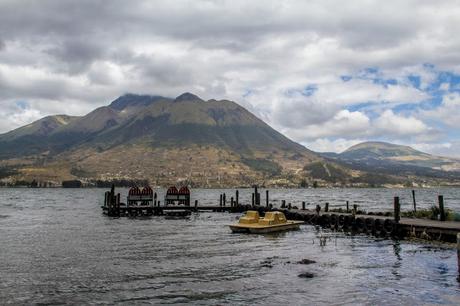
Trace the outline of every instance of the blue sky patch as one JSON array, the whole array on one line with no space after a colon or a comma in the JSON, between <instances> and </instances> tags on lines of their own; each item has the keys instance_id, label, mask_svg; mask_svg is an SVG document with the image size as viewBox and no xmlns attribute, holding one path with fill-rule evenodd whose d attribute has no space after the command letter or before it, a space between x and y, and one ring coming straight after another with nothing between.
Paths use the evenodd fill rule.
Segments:
<instances>
[{"instance_id":1,"label":"blue sky patch","mask_svg":"<svg viewBox=\"0 0 460 306\"><path fill-rule=\"evenodd\" d=\"M28 102L23 100L18 100L20 101L16 101L15 103L17 107L23 110L28 109L30 106Z\"/></svg>"}]
</instances>

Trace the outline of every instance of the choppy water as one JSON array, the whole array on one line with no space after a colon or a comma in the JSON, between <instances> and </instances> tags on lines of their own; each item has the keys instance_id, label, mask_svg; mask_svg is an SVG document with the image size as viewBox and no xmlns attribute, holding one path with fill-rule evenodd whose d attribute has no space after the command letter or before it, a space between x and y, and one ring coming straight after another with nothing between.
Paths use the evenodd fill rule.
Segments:
<instances>
[{"instance_id":1,"label":"choppy water","mask_svg":"<svg viewBox=\"0 0 460 306\"><path fill-rule=\"evenodd\" d=\"M226 224L233 223L238 216L226 213L198 213L185 220L165 220L162 216L143 219L118 218L114 219L103 216L99 206L102 202L104 189L0 189L0 304L180 304L277 305L362 304L377 305L445 304L458 305L460 301L460 287L457 281L457 258L455 248L377 239L318 230L311 226L304 226L298 231L274 235L255 235L231 234ZM309 189L305 190L271 190L271 198L296 203L303 200L315 204L319 201L341 204L344 200L357 201L369 210L391 209L393 195L399 195L410 200L410 191L377 189ZM420 206L433 204L438 193L445 194L447 207L459 208L459 191L455 189L417 191ZM203 204L216 204L220 190L193 190L193 195ZM331 235L326 246L320 246L318 236ZM301 265L296 262L305 258L316 260L314 265ZM240 199L248 201L251 190L240 190ZM311 279L298 278L302 272L314 273ZM232 191L227 190L227 199Z\"/></svg>"}]
</instances>

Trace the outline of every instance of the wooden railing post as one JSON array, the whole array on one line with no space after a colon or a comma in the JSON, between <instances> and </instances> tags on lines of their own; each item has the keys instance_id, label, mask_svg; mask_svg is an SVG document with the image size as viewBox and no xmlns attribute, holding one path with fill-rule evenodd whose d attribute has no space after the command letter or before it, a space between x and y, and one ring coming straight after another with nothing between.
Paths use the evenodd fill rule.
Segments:
<instances>
[{"instance_id":1,"label":"wooden railing post","mask_svg":"<svg viewBox=\"0 0 460 306\"><path fill-rule=\"evenodd\" d=\"M400 204L399 197L394 197L394 221L397 223L399 223L400 219Z\"/></svg>"},{"instance_id":2,"label":"wooden railing post","mask_svg":"<svg viewBox=\"0 0 460 306\"><path fill-rule=\"evenodd\" d=\"M444 207L444 199L442 195L439 195L438 198L439 207L440 215L440 221L446 221L446 217Z\"/></svg>"}]
</instances>

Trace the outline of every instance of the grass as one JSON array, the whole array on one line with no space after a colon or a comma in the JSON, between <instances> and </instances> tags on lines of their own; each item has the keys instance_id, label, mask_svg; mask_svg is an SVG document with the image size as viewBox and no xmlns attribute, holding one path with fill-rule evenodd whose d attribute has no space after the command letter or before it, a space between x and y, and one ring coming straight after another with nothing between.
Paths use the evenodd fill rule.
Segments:
<instances>
[{"instance_id":1,"label":"grass","mask_svg":"<svg viewBox=\"0 0 460 306\"><path fill-rule=\"evenodd\" d=\"M263 172L272 175L278 175L280 174L282 169L280 165L278 163L265 159L260 158L252 159L242 158L242 162L254 170L257 171Z\"/></svg>"},{"instance_id":2,"label":"grass","mask_svg":"<svg viewBox=\"0 0 460 306\"><path fill-rule=\"evenodd\" d=\"M415 218L424 219L438 220L438 216L440 213L439 207L434 205L427 209L420 209L416 211L418 212L411 211L401 212L401 217ZM449 209L448 208L445 212L447 221L460 221L460 215L453 211Z\"/></svg>"}]
</instances>

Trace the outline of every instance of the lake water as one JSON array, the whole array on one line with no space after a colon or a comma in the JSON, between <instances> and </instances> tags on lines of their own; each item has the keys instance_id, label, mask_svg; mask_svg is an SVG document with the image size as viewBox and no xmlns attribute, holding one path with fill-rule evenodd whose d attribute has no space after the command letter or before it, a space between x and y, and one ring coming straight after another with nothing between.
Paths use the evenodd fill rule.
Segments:
<instances>
[{"instance_id":1,"label":"lake water","mask_svg":"<svg viewBox=\"0 0 460 306\"><path fill-rule=\"evenodd\" d=\"M367 305L460 304L460 286L457 280L457 256L454 247L378 239L365 236L355 236L318 229L312 226L302 226L301 230L274 235L256 235L232 234L226 225L235 222L239 214L219 213L197 213L184 220L166 220L162 217L139 219L124 218L114 219L101 215L101 206L105 189L0 189L0 304L121 304L276 305L362 304ZM411 209L410 190L368 189L301 189L295 190L269 190L274 203L279 205L281 198L298 206L303 200L314 205L328 201L333 205L343 205L346 199L366 210L391 210L393 196L398 195L402 197L403 208ZM428 207L436 203L437 194L444 194L447 207L460 211L460 189L416 190L420 207ZM221 190L192 190L194 199L198 199L201 204L216 204ZM249 203L251 190L240 190L240 202ZM305 258L317 261L309 266L296 263ZM329 236L326 246L319 246L319 236ZM297 275L307 272L312 273L314 278L301 278ZM234 190L226 190L228 202ZM161 200L164 189L159 192Z\"/></svg>"}]
</instances>

